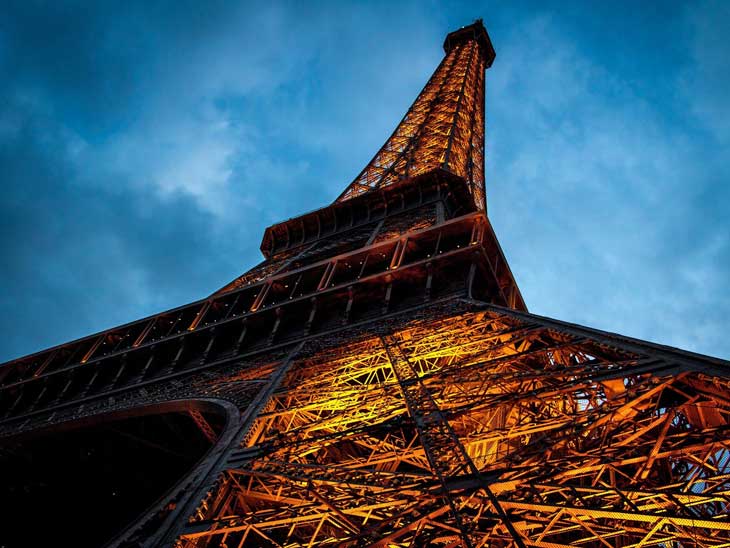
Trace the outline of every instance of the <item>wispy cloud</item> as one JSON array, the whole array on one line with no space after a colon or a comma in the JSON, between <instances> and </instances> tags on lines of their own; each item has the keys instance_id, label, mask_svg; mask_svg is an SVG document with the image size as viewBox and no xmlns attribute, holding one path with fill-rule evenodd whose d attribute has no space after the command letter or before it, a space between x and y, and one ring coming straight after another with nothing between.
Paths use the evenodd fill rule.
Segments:
<instances>
[{"instance_id":1,"label":"wispy cloud","mask_svg":"<svg viewBox=\"0 0 730 548\"><path fill-rule=\"evenodd\" d=\"M711 213L718 206L702 202L701 190L711 189L714 201L730 204L730 190L712 185L716 174L706 168L718 158L695 141L693 133L675 122L671 107L645 100L622 74L595 62L568 36L557 31L554 16L539 16L510 31L509 44L518 45L501 56L502 67L490 74L491 92L488 101L490 117L490 211L529 305L536 312L701 351L729 355L730 349L722 334L723 317L730 308L724 280L730 261L726 220ZM677 86L685 75L676 73Z\"/></svg>"},{"instance_id":2,"label":"wispy cloud","mask_svg":"<svg viewBox=\"0 0 730 548\"><path fill-rule=\"evenodd\" d=\"M730 88L730 60L728 56L728 35L727 30L730 23L730 3L718 1L708 1L700 4L700 10L697 5L687 9L686 16L688 20L691 34L689 49L692 59L692 64L684 73L683 91L690 106L691 111L698 119L699 124L710 132L725 148L725 153L730 145L730 104L727 99ZM727 156L722 159L727 163Z\"/></svg>"}]
</instances>

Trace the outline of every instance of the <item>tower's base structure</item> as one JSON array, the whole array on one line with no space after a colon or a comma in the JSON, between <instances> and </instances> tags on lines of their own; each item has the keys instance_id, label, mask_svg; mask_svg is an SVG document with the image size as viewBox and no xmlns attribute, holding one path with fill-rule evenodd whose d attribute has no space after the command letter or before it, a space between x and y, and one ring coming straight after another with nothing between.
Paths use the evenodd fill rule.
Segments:
<instances>
[{"instance_id":1,"label":"tower's base structure","mask_svg":"<svg viewBox=\"0 0 730 548\"><path fill-rule=\"evenodd\" d=\"M4 499L0 537L1 546L225 547L262 546L440 546L639 547L730 546L730 366L729 362L529 314L486 215L483 178L484 72L495 56L481 21L447 36L445 57L390 139L333 205L268 228L263 241L264 262L206 299L7 363L0 368L0 483Z\"/></svg>"}]
</instances>

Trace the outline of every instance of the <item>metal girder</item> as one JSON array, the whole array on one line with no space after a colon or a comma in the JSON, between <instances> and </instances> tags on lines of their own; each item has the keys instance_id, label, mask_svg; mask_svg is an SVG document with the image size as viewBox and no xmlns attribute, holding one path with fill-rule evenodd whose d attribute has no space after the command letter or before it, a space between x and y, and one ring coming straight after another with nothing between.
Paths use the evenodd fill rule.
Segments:
<instances>
[{"instance_id":1,"label":"metal girder","mask_svg":"<svg viewBox=\"0 0 730 548\"><path fill-rule=\"evenodd\" d=\"M473 38L457 43L451 48L390 137L364 169L336 200L341 202L371 191L392 185L403 179L441 167L466 179L477 208L482 210L486 207L484 189L484 81L488 52ZM480 22L472 26L483 28Z\"/></svg>"},{"instance_id":2,"label":"metal girder","mask_svg":"<svg viewBox=\"0 0 730 548\"><path fill-rule=\"evenodd\" d=\"M407 237L391 237L305 264L291 264L290 269L269 275L263 282L251 285L111 330L105 333L5 365L17 369L16 378L0 387L0 411L7 419L75 401L89 393L111 392L153 380L157 381L217 363L216 356L235 356L245 348L249 321L266 323L266 333L260 336L270 344L301 326L306 326L301 335L310 335L315 308L319 317L332 313L319 305L321 297L329 299L342 315L342 325L350 324L352 307L371 300L366 293L382 279L408 281L410 292L419 287L425 301L438 296L432 286L434 272L444 272L460 261L464 269L480 264L497 303L510 304L508 294L514 282L499 249L489 222L482 213L474 213L411 231ZM473 278L465 279L464 291L471 291ZM33 386L43 386L30 396L22 394L33 391ZM389 305L392 289L385 304Z\"/></svg>"},{"instance_id":3,"label":"metal girder","mask_svg":"<svg viewBox=\"0 0 730 548\"><path fill-rule=\"evenodd\" d=\"M528 313L484 210L484 71L495 56L485 30L479 21L448 36L444 59L388 141L333 205L268 228L261 248L268 259L208 298L5 364L0 370L0 436L97 418L109 412L132 413L143 405L183 404L214 449L143 517L113 540L110 546L180 547L313 546L567 547L730 546L730 363ZM185 405L195 399L223 402L232 418L219 434L196 406Z\"/></svg>"},{"instance_id":4,"label":"metal girder","mask_svg":"<svg viewBox=\"0 0 730 548\"><path fill-rule=\"evenodd\" d=\"M730 542L730 397L730 364L717 360L716 367L726 367L726 376L707 375L700 356L682 374L675 374L673 358L688 360L689 356L639 341L612 336L609 344L600 330L562 328L546 318L474 303L476 311L458 316L422 318L395 332L322 350L295 365L272 399L272 406L259 416L253 457L228 470L219 485L219 498L227 502L215 512L201 515L181 536L181 546L243 545L261 535L277 545L361 545L566 546L687 545L720 546Z\"/></svg>"}]
</instances>

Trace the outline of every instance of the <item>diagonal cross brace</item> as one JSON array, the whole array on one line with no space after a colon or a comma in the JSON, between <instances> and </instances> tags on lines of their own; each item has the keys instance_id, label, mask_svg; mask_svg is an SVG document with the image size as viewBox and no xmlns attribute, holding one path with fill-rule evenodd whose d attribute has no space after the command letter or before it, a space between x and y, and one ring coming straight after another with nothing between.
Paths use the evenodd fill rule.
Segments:
<instances>
[{"instance_id":1,"label":"diagonal cross brace","mask_svg":"<svg viewBox=\"0 0 730 548\"><path fill-rule=\"evenodd\" d=\"M404 397L408 411L415 423L427 458L443 489L444 496L447 500L462 537L464 544L468 547L472 546L469 532L451 494L452 479L458 475L467 475L477 479L479 486L483 489L492 505L518 547L525 548L522 539L491 489L486 478L480 473L436 403L428 389L418 375L400 346L396 337L391 334L381 336L381 340Z\"/></svg>"}]
</instances>

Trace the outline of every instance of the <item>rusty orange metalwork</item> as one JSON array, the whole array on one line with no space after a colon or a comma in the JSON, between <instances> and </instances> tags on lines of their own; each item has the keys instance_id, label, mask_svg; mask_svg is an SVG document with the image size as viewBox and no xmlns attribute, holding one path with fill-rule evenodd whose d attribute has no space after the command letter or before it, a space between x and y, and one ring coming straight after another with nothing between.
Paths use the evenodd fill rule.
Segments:
<instances>
[{"instance_id":1,"label":"rusty orange metalwork","mask_svg":"<svg viewBox=\"0 0 730 548\"><path fill-rule=\"evenodd\" d=\"M485 69L490 66L494 58L494 50L483 26L476 24L449 35L444 45L446 55L417 98L387 141L363 170L339 197L337 201L343 201L359 195L438 168L447 170L464 178L467 182L478 208L485 209L484 178L484 109Z\"/></svg>"},{"instance_id":2,"label":"rusty orange metalwork","mask_svg":"<svg viewBox=\"0 0 730 548\"><path fill-rule=\"evenodd\" d=\"M180 546L309 545L438 546L723 546L730 540L728 473L730 469L730 386L725 363L699 363L694 355L678 354L632 341L625 349L610 336L505 309L487 308L446 318L422 320L388 335L373 336L296 361L240 446L240 464L225 471L181 537Z\"/></svg>"},{"instance_id":3,"label":"rusty orange metalwork","mask_svg":"<svg viewBox=\"0 0 730 548\"><path fill-rule=\"evenodd\" d=\"M224 428L213 427L196 406L187 411L213 448L207 457L155 506L109 542L109 546L176 546L180 548L267 546L618 547L730 546L730 362L529 314L486 213L484 185L484 74L495 55L481 20L447 35L444 59L385 145L338 199L329 206L267 228L262 242L263 262L205 299L11 362L0 368L0 437L104 415L109 406L128 411L144 404L188 400L225 403L230 411Z\"/></svg>"}]
</instances>

